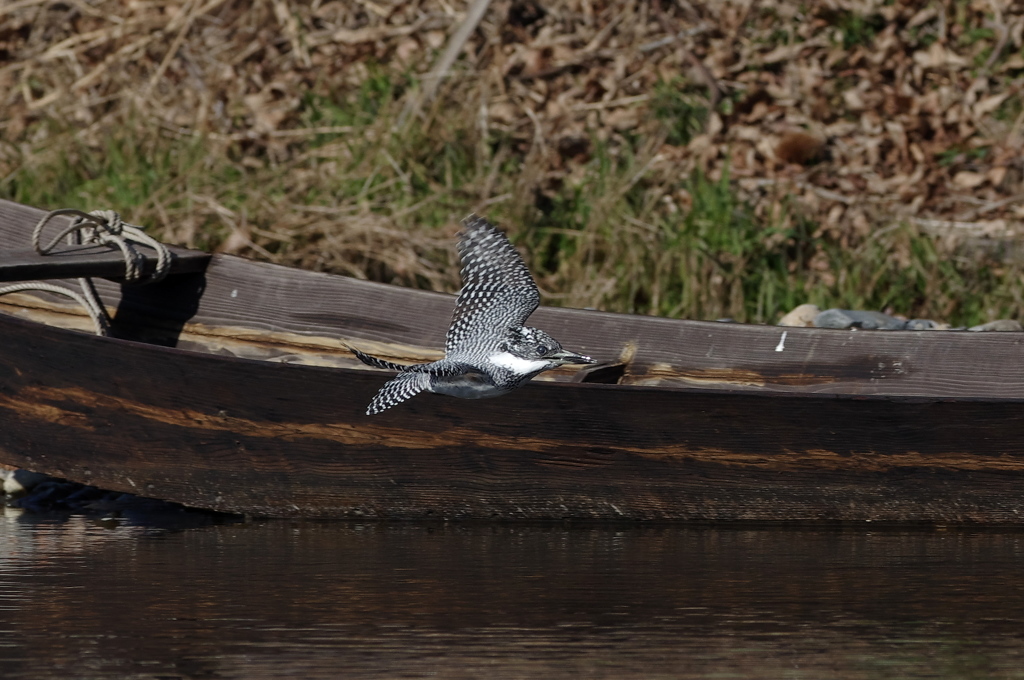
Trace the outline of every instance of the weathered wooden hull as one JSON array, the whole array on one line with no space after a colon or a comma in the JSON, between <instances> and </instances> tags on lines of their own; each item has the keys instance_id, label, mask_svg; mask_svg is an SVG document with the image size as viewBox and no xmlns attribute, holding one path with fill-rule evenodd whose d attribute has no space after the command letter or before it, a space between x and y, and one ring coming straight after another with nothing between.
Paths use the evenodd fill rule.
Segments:
<instances>
[{"instance_id":1,"label":"weathered wooden hull","mask_svg":"<svg viewBox=\"0 0 1024 680\"><path fill-rule=\"evenodd\" d=\"M214 509L271 516L421 518L554 518L756 520L831 520L1017 522L1024 507L1024 445L1012 433L1022 431L1024 402L788 395L598 385L532 384L499 400L464 401L429 395L373 419L361 412L382 381L378 373L223 358L96 337L3 317L4 350L0 356L0 460L97 485Z\"/></svg>"},{"instance_id":2,"label":"weathered wooden hull","mask_svg":"<svg viewBox=\"0 0 1024 680\"><path fill-rule=\"evenodd\" d=\"M469 401L425 394L375 417L364 416L364 407L389 374L339 365L310 365L223 355L299 352L346 355L332 336L371 343L394 342L439 346L452 298L216 257L200 286L185 284L147 294L127 290L118 303L125 336L140 335L149 327L175 333L181 349L126 339L102 338L0 313L0 461L78 481L206 508L266 516L407 518L959 522L1024 524L1024 371L1011 360L1021 353L1017 334L877 333L790 329L779 351L782 329L644 318L569 310L540 309L533 320L570 347L622 365L594 379L621 383L536 381L499 399ZM227 338L228 329L260 329L263 337L201 350L199 338ZM0 220L0 247L15 240L17 219ZM107 284L104 295L119 297L118 287ZM197 287L197 301L181 292Z\"/></svg>"}]
</instances>

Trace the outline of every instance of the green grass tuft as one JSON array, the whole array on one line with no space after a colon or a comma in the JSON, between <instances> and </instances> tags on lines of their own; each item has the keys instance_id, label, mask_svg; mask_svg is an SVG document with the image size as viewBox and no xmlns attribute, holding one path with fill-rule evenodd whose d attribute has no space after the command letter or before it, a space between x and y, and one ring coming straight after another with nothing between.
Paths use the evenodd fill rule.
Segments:
<instances>
[{"instance_id":1,"label":"green grass tuft","mask_svg":"<svg viewBox=\"0 0 1024 680\"><path fill-rule=\"evenodd\" d=\"M676 78L668 82L661 80L655 86L651 108L653 115L667 127L667 142L676 145L685 145L704 128L708 113L707 105L684 80Z\"/></svg>"}]
</instances>

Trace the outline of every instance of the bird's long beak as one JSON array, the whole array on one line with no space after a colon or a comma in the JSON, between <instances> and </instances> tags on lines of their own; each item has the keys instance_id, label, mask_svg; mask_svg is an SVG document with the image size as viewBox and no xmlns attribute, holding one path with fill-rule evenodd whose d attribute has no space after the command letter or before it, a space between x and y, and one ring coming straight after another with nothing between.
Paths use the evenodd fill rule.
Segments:
<instances>
[{"instance_id":1,"label":"bird's long beak","mask_svg":"<svg viewBox=\"0 0 1024 680\"><path fill-rule=\"evenodd\" d=\"M553 359L563 364L591 364L598 363L593 359L591 357L579 354L564 349L547 356L548 358Z\"/></svg>"}]
</instances>

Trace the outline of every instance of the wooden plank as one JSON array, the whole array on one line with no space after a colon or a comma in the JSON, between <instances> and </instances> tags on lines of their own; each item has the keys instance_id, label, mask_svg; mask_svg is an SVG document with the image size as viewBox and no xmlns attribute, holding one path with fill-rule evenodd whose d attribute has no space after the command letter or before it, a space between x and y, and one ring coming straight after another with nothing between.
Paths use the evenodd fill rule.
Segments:
<instances>
[{"instance_id":1,"label":"wooden plank","mask_svg":"<svg viewBox=\"0 0 1024 680\"><path fill-rule=\"evenodd\" d=\"M1024 400L962 400L764 393L586 384L533 383L500 399L469 401L424 394L378 417L363 416L365 405L384 381L379 372L295 366L212 356L71 332L0 315L0 461L94 484L214 509L277 516L340 517L523 519L577 518L682 520L963 522L1024 523Z\"/></svg>"},{"instance_id":2,"label":"wooden plank","mask_svg":"<svg viewBox=\"0 0 1024 680\"><path fill-rule=\"evenodd\" d=\"M1024 333L1007 333L854 331L729 324L541 307L528 322L549 332L566 347L614 364L627 357L624 381L632 384L669 385L750 391L837 394L885 394L911 396L1024 398ZM208 271L206 289L191 322L204 325L241 327L417 345L441 349L454 305L454 296L412 290L215 255ZM787 336L783 351L776 351L784 332Z\"/></svg>"},{"instance_id":3,"label":"wooden plank","mask_svg":"<svg viewBox=\"0 0 1024 680\"><path fill-rule=\"evenodd\" d=\"M118 249L100 245L60 247L43 256L31 248L9 249L0 249L0 282L31 281L50 279L90 277L99 277L111 279L122 279L125 271L124 257ZM170 246L171 259L170 274L195 273L204 271L210 259L207 253ZM147 246L139 246L140 251L146 258L142 273L152 274L156 264L156 252Z\"/></svg>"}]
</instances>

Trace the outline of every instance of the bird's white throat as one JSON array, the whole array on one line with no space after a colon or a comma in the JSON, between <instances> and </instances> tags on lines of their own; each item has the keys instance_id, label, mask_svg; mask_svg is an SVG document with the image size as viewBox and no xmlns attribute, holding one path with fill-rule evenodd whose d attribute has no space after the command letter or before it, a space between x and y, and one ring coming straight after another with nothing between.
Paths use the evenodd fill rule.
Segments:
<instances>
[{"instance_id":1,"label":"bird's white throat","mask_svg":"<svg viewBox=\"0 0 1024 680\"><path fill-rule=\"evenodd\" d=\"M533 360L523 359L512 354L506 351L489 356L489 361L494 364L512 371L517 374L522 375L528 374L540 371L545 369L549 366L549 362L545 360Z\"/></svg>"}]
</instances>

